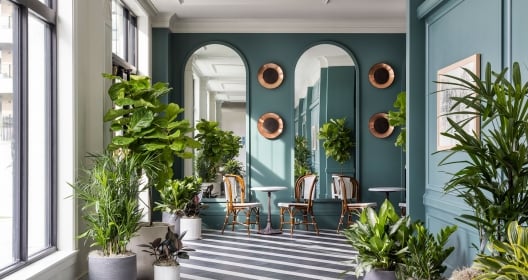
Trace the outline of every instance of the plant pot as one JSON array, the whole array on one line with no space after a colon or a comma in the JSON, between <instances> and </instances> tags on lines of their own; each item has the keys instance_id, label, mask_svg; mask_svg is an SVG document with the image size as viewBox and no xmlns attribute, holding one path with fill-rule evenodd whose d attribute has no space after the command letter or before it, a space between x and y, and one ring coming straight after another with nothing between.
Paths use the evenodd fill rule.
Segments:
<instances>
[{"instance_id":1,"label":"plant pot","mask_svg":"<svg viewBox=\"0 0 528 280\"><path fill-rule=\"evenodd\" d=\"M185 236L181 239L184 240L194 240L201 239L202 227L202 219L199 217L181 217L180 222L180 229L182 233L186 232Z\"/></svg>"},{"instance_id":2,"label":"plant pot","mask_svg":"<svg viewBox=\"0 0 528 280\"><path fill-rule=\"evenodd\" d=\"M366 273L363 279L364 280L396 280L396 278L395 271L390 271L373 269Z\"/></svg>"},{"instance_id":3,"label":"plant pot","mask_svg":"<svg viewBox=\"0 0 528 280\"><path fill-rule=\"evenodd\" d=\"M155 258L146 252L142 252L143 248L142 248L137 245L142 244L147 244L157 238L164 238L167 232L167 228L169 225L165 223L155 222L152 226L148 226L148 224L141 226L136 236L131 239L128 246L130 251L136 253L137 263L137 276L137 280L152 280L154 272L153 265ZM136 278L128 278L131 279L136 279Z\"/></svg>"},{"instance_id":4,"label":"plant pot","mask_svg":"<svg viewBox=\"0 0 528 280\"><path fill-rule=\"evenodd\" d=\"M103 256L101 251L91 251L88 257L89 280L125 280L136 279L137 272L136 271L136 254L130 253L125 255Z\"/></svg>"},{"instance_id":5,"label":"plant pot","mask_svg":"<svg viewBox=\"0 0 528 280\"><path fill-rule=\"evenodd\" d=\"M172 266L165 266L155 265L153 266L154 272L154 280L179 280L180 278L180 265Z\"/></svg>"},{"instance_id":6,"label":"plant pot","mask_svg":"<svg viewBox=\"0 0 528 280\"><path fill-rule=\"evenodd\" d=\"M172 213L164 212L162 214L162 222L168 224L171 228L172 232L177 233L179 236L180 232L180 223L181 217L176 214Z\"/></svg>"}]
</instances>

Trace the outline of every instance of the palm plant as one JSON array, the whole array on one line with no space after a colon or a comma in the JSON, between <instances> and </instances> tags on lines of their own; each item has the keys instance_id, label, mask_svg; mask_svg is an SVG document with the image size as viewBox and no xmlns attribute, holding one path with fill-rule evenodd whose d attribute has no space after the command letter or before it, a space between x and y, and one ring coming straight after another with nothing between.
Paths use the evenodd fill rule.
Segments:
<instances>
[{"instance_id":1,"label":"palm plant","mask_svg":"<svg viewBox=\"0 0 528 280\"><path fill-rule=\"evenodd\" d=\"M139 208L138 195L143 183L142 174L139 168L149 172L154 172L161 169L157 160L151 156L143 157L136 154L127 154L123 153L116 155L109 153L105 153L101 155L92 155L94 162L93 167L84 171L85 175L71 186L75 189L75 196L83 202L83 218L87 224L87 229L78 237L93 240L92 246L99 246L105 256L125 253L127 244L138 230L142 212Z\"/></svg>"},{"instance_id":2,"label":"palm plant","mask_svg":"<svg viewBox=\"0 0 528 280\"><path fill-rule=\"evenodd\" d=\"M446 76L452 80L441 82L471 92L464 96L452 98L455 103L452 108L463 104L467 109L462 112L452 111L447 114L448 121L452 129L441 134L456 141L456 145L450 149L440 165L452 164L463 167L454 173L443 189L447 192L452 192L464 200L471 209L473 213L461 215L458 220L471 226L478 230L480 244L476 247L480 253L484 252L488 240L504 241L507 223L517 221L522 224L528 220L528 84L522 82L520 68L518 63L513 64L511 75L511 82L506 78L507 68L497 73L491 70L489 62L486 67L483 80L469 70L464 69L473 81L451 76ZM465 131L463 126L472 119L481 117L481 133ZM457 122L449 117L455 114L463 114L471 117ZM461 152L463 157L452 157Z\"/></svg>"}]
</instances>

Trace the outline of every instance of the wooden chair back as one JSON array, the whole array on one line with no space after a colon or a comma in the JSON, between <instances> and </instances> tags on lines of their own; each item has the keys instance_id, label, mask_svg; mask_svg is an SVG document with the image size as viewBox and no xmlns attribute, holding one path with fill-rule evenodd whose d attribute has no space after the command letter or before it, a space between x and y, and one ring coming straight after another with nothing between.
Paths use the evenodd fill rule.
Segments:
<instances>
[{"instance_id":1,"label":"wooden chair back","mask_svg":"<svg viewBox=\"0 0 528 280\"><path fill-rule=\"evenodd\" d=\"M315 197L315 186L316 188L318 178L317 175L309 174L310 175L305 175L298 178L296 182L295 189L295 198L296 202L302 202L307 203L311 206Z\"/></svg>"},{"instance_id":2,"label":"wooden chair back","mask_svg":"<svg viewBox=\"0 0 528 280\"><path fill-rule=\"evenodd\" d=\"M240 175L227 174L223 176L223 177L226 200L229 204L236 203L244 203L246 199L246 187L244 179Z\"/></svg>"},{"instance_id":3,"label":"wooden chair back","mask_svg":"<svg viewBox=\"0 0 528 280\"><path fill-rule=\"evenodd\" d=\"M341 175L335 175L333 176L335 191L338 199L342 199L345 204L350 203L361 202L360 198L359 183L355 178L351 176Z\"/></svg>"}]
</instances>

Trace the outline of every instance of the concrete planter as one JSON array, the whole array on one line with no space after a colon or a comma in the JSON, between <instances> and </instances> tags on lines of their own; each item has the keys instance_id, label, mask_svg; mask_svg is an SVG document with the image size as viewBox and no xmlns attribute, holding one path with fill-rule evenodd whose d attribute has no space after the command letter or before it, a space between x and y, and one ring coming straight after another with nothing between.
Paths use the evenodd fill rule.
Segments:
<instances>
[{"instance_id":1,"label":"concrete planter","mask_svg":"<svg viewBox=\"0 0 528 280\"><path fill-rule=\"evenodd\" d=\"M101 251L93 251L88 255L89 280L125 280L136 279L136 254L130 253L125 255L105 256L102 255Z\"/></svg>"},{"instance_id":2,"label":"concrete planter","mask_svg":"<svg viewBox=\"0 0 528 280\"><path fill-rule=\"evenodd\" d=\"M180 220L180 228L181 232L185 232L186 230L186 233L182 240L194 240L201 239L202 229L202 219L199 217L182 217Z\"/></svg>"},{"instance_id":3,"label":"concrete planter","mask_svg":"<svg viewBox=\"0 0 528 280\"><path fill-rule=\"evenodd\" d=\"M179 280L180 278L180 272L181 268L180 265L172 266L165 266L155 265L153 266L154 270L154 280Z\"/></svg>"},{"instance_id":4,"label":"concrete planter","mask_svg":"<svg viewBox=\"0 0 528 280\"><path fill-rule=\"evenodd\" d=\"M395 271L391 271L379 270L374 269L366 273L363 279L364 280L396 280L396 278Z\"/></svg>"}]
</instances>

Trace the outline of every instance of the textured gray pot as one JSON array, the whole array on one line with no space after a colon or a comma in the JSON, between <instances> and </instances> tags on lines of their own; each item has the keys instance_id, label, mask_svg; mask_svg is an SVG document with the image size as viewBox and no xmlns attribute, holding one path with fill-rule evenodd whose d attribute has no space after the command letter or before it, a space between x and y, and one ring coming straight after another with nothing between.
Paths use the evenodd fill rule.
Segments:
<instances>
[{"instance_id":1,"label":"textured gray pot","mask_svg":"<svg viewBox=\"0 0 528 280\"><path fill-rule=\"evenodd\" d=\"M366 273L363 279L364 280L396 280L396 278L395 271L375 270L375 269Z\"/></svg>"},{"instance_id":2,"label":"textured gray pot","mask_svg":"<svg viewBox=\"0 0 528 280\"><path fill-rule=\"evenodd\" d=\"M89 280L125 280L136 279L137 275L136 262L136 255L132 253L125 255L107 256L103 256L100 251L93 251L88 255L89 276Z\"/></svg>"}]
</instances>

